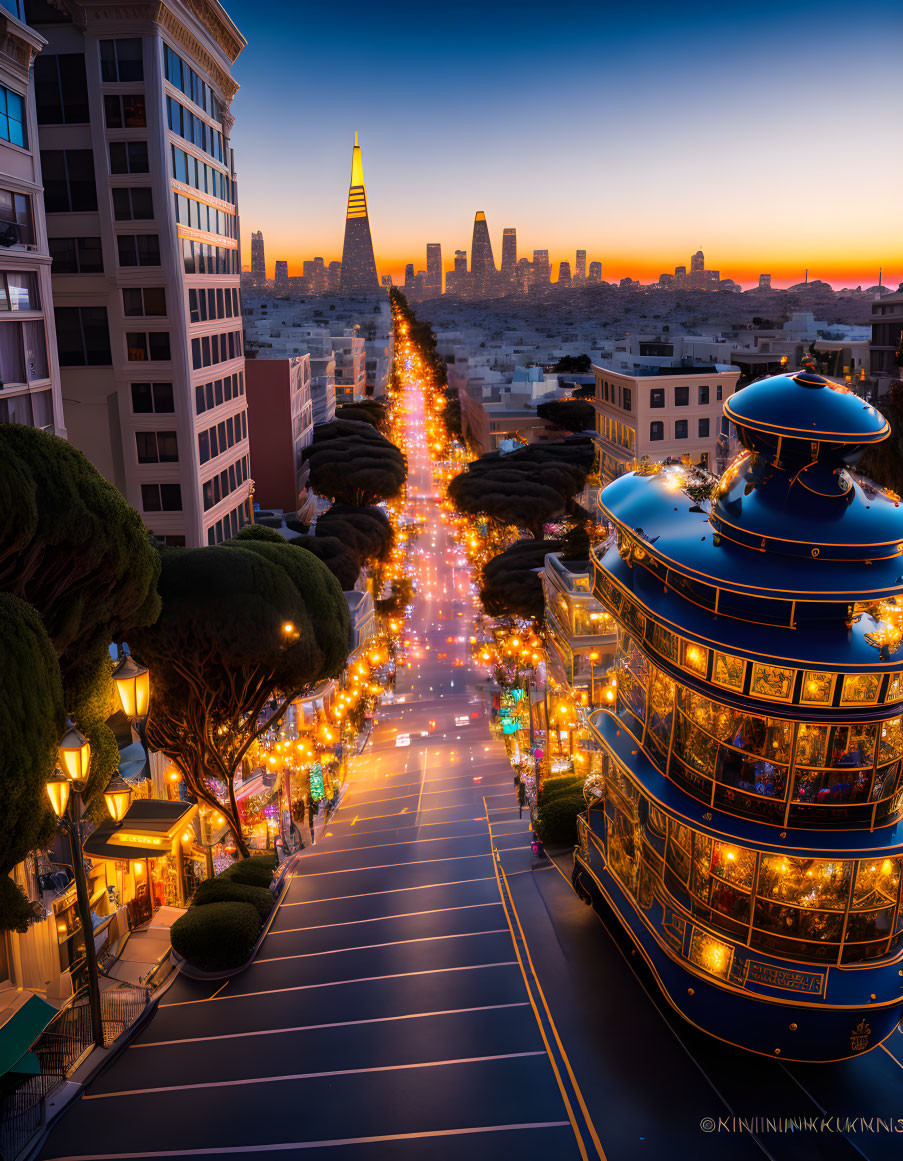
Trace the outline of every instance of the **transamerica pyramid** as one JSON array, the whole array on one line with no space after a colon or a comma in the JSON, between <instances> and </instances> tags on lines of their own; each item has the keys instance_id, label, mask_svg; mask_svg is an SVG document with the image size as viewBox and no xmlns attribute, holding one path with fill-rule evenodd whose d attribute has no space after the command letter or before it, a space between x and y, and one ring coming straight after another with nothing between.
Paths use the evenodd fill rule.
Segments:
<instances>
[{"instance_id":1,"label":"transamerica pyramid","mask_svg":"<svg viewBox=\"0 0 903 1161\"><path fill-rule=\"evenodd\" d=\"M375 262L369 222L358 133L356 131L352 157L352 167L346 217L340 287L342 292L369 291L380 288Z\"/></svg>"}]
</instances>

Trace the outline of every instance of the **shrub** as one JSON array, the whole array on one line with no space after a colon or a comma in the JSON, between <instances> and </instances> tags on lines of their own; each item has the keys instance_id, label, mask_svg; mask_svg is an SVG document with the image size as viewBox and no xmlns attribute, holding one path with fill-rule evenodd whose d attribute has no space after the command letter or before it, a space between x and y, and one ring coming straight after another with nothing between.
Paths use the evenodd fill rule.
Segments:
<instances>
[{"instance_id":1,"label":"shrub","mask_svg":"<svg viewBox=\"0 0 903 1161\"><path fill-rule=\"evenodd\" d=\"M203 906L193 906L172 925L171 940L173 949L195 967L205 971L221 971L239 967L247 961L260 934L261 923L257 909L248 902L218 902Z\"/></svg>"},{"instance_id":2,"label":"shrub","mask_svg":"<svg viewBox=\"0 0 903 1161\"><path fill-rule=\"evenodd\" d=\"M231 881L220 877L202 882L196 891L192 903L192 909L218 903L233 902L247 903L254 906L259 916L260 925L266 922L274 906L274 900L271 892L264 887Z\"/></svg>"},{"instance_id":3,"label":"shrub","mask_svg":"<svg viewBox=\"0 0 903 1161\"><path fill-rule=\"evenodd\" d=\"M261 855L245 859L241 859L225 869L216 877L217 881L224 881L256 887L268 888L271 883L276 864L276 859L274 855Z\"/></svg>"},{"instance_id":4,"label":"shrub","mask_svg":"<svg viewBox=\"0 0 903 1161\"><path fill-rule=\"evenodd\" d=\"M583 791L583 778L570 775L547 780L543 785L538 802L534 829L537 836L545 843L556 845L574 845L577 840L576 818L586 807Z\"/></svg>"}]
</instances>

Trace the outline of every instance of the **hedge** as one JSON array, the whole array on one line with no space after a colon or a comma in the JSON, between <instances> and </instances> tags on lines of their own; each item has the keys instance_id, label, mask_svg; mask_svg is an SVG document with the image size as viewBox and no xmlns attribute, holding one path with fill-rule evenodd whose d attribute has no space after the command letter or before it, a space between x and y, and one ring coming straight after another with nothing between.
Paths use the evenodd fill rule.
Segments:
<instances>
[{"instance_id":1,"label":"hedge","mask_svg":"<svg viewBox=\"0 0 903 1161\"><path fill-rule=\"evenodd\" d=\"M271 882L277 863L275 855L258 855L250 858L238 860L215 877L217 881L224 881L256 887L268 888Z\"/></svg>"},{"instance_id":2,"label":"hedge","mask_svg":"<svg viewBox=\"0 0 903 1161\"><path fill-rule=\"evenodd\" d=\"M540 841L554 845L574 845L577 840L577 816L587 808L583 793L583 778L569 775L547 780L543 784L537 806L534 830Z\"/></svg>"},{"instance_id":3,"label":"hedge","mask_svg":"<svg viewBox=\"0 0 903 1161\"><path fill-rule=\"evenodd\" d=\"M204 971L222 971L242 966L248 959L260 934L261 923L258 911L252 904L245 902L216 902L203 906L193 906L171 926L171 940L173 949L195 967Z\"/></svg>"},{"instance_id":4,"label":"hedge","mask_svg":"<svg viewBox=\"0 0 903 1161\"><path fill-rule=\"evenodd\" d=\"M192 900L192 907L208 906L212 904L228 902L238 902L251 904L257 910L261 926L266 922L274 906L274 900L270 891L264 887L241 883L221 877L202 882L198 887Z\"/></svg>"}]
</instances>

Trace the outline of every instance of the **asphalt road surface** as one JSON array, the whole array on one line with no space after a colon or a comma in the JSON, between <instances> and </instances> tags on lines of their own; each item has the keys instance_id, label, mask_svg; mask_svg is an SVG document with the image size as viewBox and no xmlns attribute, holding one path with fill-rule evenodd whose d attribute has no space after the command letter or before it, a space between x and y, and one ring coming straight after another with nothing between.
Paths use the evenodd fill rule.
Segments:
<instances>
[{"instance_id":1,"label":"asphalt road surface","mask_svg":"<svg viewBox=\"0 0 903 1161\"><path fill-rule=\"evenodd\" d=\"M674 1018L641 975L631 951L571 892L567 857L533 866L527 817L519 818L504 748L489 734L482 677L467 661L473 610L469 571L438 514L423 439L420 395L409 391L409 508L428 514L415 557L417 592L407 635L411 668L400 670L393 701L382 705L370 743L353 768L350 789L321 842L301 854L288 891L254 964L222 986L178 979L145 1029L59 1121L39 1156L62 1159L323 1157L335 1161L540 1161L652 1158L813 1160L899 1158L903 1133L863 1127L841 1133L832 1120L800 1133L730 1118L895 1118L903 1131L903 1035L849 1065L803 1067L750 1056L705 1037Z\"/></svg>"}]
</instances>

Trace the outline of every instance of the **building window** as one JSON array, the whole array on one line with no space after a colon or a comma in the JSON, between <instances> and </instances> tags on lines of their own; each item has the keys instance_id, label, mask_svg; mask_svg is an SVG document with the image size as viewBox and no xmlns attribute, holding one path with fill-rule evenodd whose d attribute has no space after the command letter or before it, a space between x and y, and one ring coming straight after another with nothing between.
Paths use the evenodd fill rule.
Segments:
<instances>
[{"instance_id":1,"label":"building window","mask_svg":"<svg viewBox=\"0 0 903 1161\"><path fill-rule=\"evenodd\" d=\"M103 273L101 241L99 237L85 237L81 238L50 238L48 243L52 261L52 273L57 274L92 273Z\"/></svg>"},{"instance_id":2,"label":"building window","mask_svg":"<svg viewBox=\"0 0 903 1161\"><path fill-rule=\"evenodd\" d=\"M109 129L128 128L145 128L147 124L145 98L143 94L111 94L104 96L104 104L106 124Z\"/></svg>"},{"instance_id":3,"label":"building window","mask_svg":"<svg viewBox=\"0 0 903 1161\"><path fill-rule=\"evenodd\" d=\"M698 388L698 405L709 405L709 385L700 385Z\"/></svg>"},{"instance_id":4,"label":"building window","mask_svg":"<svg viewBox=\"0 0 903 1161\"><path fill-rule=\"evenodd\" d=\"M240 317L239 292L237 288L223 287L212 289L189 289L189 303L190 321L194 323L230 317Z\"/></svg>"},{"instance_id":5,"label":"building window","mask_svg":"<svg viewBox=\"0 0 903 1161\"><path fill-rule=\"evenodd\" d=\"M205 463L226 451L239 441L247 438L247 411L241 411L223 420L205 431L198 433L198 441L199 459L201 464Z\"/></svg>"},{"instance_id":6,"label":"building window","mask_svg":"<svg viewBox=\"0 0 903 1161\"><path fill-rule=\"evenodd\" d=\"M141 489L141 498L144 511L151 512L182 511L181 489L179 484L142 484Z\"/></svg>"},{"instance_id":7,"label":"building window","mask_svg":"<svg viewBox=\"0 0 903 1161\"><path fill-rule=\"evenodd\" d=\"M93 154L92 150L41 150L45 208L47 213L84 212L96 211L97 207Z\"/></svg>"},{"instance_id":8,"label":"building window","mask_svg":"<svg viewBox=\"0 0 903 1161\"><path fill-rule=\"evenodd\" d=\"M632 408L632 389L624 387L623 392L623 409L629 412Z\"/></svg>"},{"instance_id":9,"label":"building window","mask_svg":"<svg viewBox=\"0 0 903 1161\"><path fill-rule=\"evenodd\" d=\"M689 386L675 386L675 406L687 406L689 403Z\"/></svg>"},{"instance_id":10,"label":"building window","mask_svg":"<svg viewBox=\"0 0 903 1161\"><path fill-rule=\"evenodd\" d=\"M166 315L166 308L165 289L160 286L150 288L128 288L122 290L124 314L128 317L153 317Z\"/></svg>"},{"instance_id":11,"label":"building window","mask_svg":"<svg viewBox=\"0 0 903 1161\"><path fill-rule=\"evenodd\" d=\"M147 141L134 141L132 142L113 142L109 143L110 172L114 174L132 174L149 172L149 159Z\"/></svg>"},{"instance_id":12,"label":"building window","mask_svg":"<svg viewBox=\"0 0 903 1161\"><path fill-rule=\"evenodd\" d=\"M684 439L688 438L688 420L677 420L675 423L675 439Z\"/></svg>"},{"instance_id":13,"label":"building window","mask_svg":"<svg viewBox=\"0 0 903 1161\"><path fill-rule=\"evenodd\" d=\"M242 331L233 331L208 336L204 336L192 339L192 367L197 369L242 356Z\"/></svg>"},{"instance_id":14,"label":"building window","mask_svg":"<svg viewBox=\"0 0 903 1161\"><path fill-rule=\"evenodd\" d=\"M231 181L227 175L176 146L172 146L173 179L227 202L234 201Z\"/></svg>"},{"instance_id":15,"label":"building window","mask_svg":"<svg viewBox=\"0 0 903 1161\"><path fill-rule=\"evenodd\" d=\"M202 486L204 512L207 511L240 487L249 478L249 461L247 456L243 456L238 461L214 476Z\"/></svg>"},{"instance_id":16,"label":"building window","mask_svg":"<svg viewBox=\"0 0 903 1161\"><path fill-rule=\"evenodd\" d=\"M10 320L0 323L0 383L4 387L47 379L49 374L44 323L42 319L20 322Z\"/></svg>"},{"instance_id":17,"label":"building window","mask_svg":"<svg viewBox=\"0 0 903 1161\"><path fill-rule=\"evenodd\" d=\"M650 389L650 408L664 408L665 404L665 390L662 388Z\"/></svg>"},{"instance_id":18,"label":"building window","mask_svg":"<svg viewBox=\"0 0 903 1161\"><path fill-rule=\"evenodd\" d=\"M721 402L722 398L723 389L721 384L716 384L716 400Z\"/></svg>"},{"instance_id":19,"label":"building window","mask_svg":"<svg viewBox=\"0 0 903 1161\"><path fill-rule=\"evenodd\" d=\"M40 301L38 292L36 276L29 272L0 272L0 312L7 311L36 311L40 309Z\"/></svg>"},{"instance_id":20,"label":"building window","mask_svg":"<svg viewBox=\"0 0 903 1161\"><path fill-rule=\"evenodd\" d=\"M162 361L169 360L171 356L170 347L170 337L168 332L126 332L127 356L129 361Z\"/></svg>"},{"instance_id":21,"label":"building window","mask_svg":"<svg viewBox=\"0 0 903 1161\"><path fill-rule=\"evenodd\" d=\"M170 130L196 146L222 164L224 159L223 137L221 132L213 128L201 118L197 116L172 97L167 97L167 116Z\"/></svg>"},{"instance_id":22,"label":"building window","mask_svg":"<svg viewBox=\"0 0 903 1161\"><path fill-rule=\"evenodd\" d=\"M137 458L139 464L179 462L176 431L138 431L136 435Z\"/></svg>"},{"instance_id":23,"label":"building window","mask_svg":"<svg viewBox=\"0 0 903 1161\"><path fill-rule=\"evenodd\" d=\"M181 59L170 47L166 45L165 71L166 79L215 120L221 122L222 116L220 105L213 91L186 62Z\"/></svg>"},{"instance_id":24,"label":"building window","mask_svg":"<svg viewBox=\"0 0 903 1161\"><path fill-rule=\"evenodd\" d=\"M650 441L660 441L664 439L664 424L660 421L654 421L650 423Z\"/></svg>"},{"instance_id":25,"label":"building window","mask_svg":"<svg viewBox=\"0 0 903 1161\"><path fill-rule=\"evenodd\" d=\"M146 266L161 266L158 234L151 235L121 235L117 237L119 265L123 267Z\"/></svg>"},{"instance_id":26,"label":"building window","mask_svg":"<svg viewBox=\"0 0 903 1161\"><path fill-rule=\"evenodd\" d=\"M175 215L177 223L202 231L232 238L237 236L237 220L235 215L175 192L174 197Z\"/></svg>"},{"instance_id":27,"label":"building window","mask_svg":"<svg viewBox=\"0 0 903 1161\"><path fill-rule=\"evenodd\" d=\"M148 220L154 217L151 187L119 187L112 190L114 217L117 221L138 219L139 220Z\"/></svg>"},{"instance_id":28,"label":"building window","mask_svg":"<svg viewBox=\"0 0 903 1161\"><path fill-rule=\"evenodd\" d=\"M158 383L142 382L131 384L132 411L137 414L147 414L151 413L174 414L174 400L173 385L169 383Z\"/></svg>"},{"instance_id":29,"label":"building window","mask_svg":"<svg viewBox=\"0 0 903 1161\"><path fill-rule=\"evenodd\" d=\"M42 53L34 60L35 99L38 124L64 124L87 123L89 119L87 86L84 57L81 53L46 56Z\"/></svg>"},{"instance_id":30,"label":"building window","mask_svg":"<svg viewBox=\"0 0 903 1161\"><path fill-rule=\"evenodd\" d=\"M0 138L23 148L27 148L27 137L25 127L25 106L24 97L0 85Z\"/></svg>"},{"instance_id":31,"label":"building window","mask_svg":"<svg viewBox=\"0 0 903 1161\"><path fill-rule=\"evenodd\" d=\"M140 81L144 79L141 39L137 38L100 41L101 78L103 82L119 82Z\"/></svg>"},{"instance_id":32,"label":"building window","mask_svg":"<svg viewBox=\"0 0 903 1161\"><path fill-rule=\"evenodd\" d=\"M240 507L230 512L208 529L208 545L219 543L224 540L233 538L237 533L248 521L247 503L243 502Z\"/></svg>"},{"instance_id":33,"label":"building window","mask_svg":"<svg viewBox=\"0 0 903 1161\"><path fill-rule=\"evenodd\" d=\"M193 241L183 237L182 247L184 270L188 274L240 274L238 250Z\"/></svg>"},{"instance_id":34,"label":"building window","mask_svg":"<svg viewBox=\"0 0 903 1161\"><path fill-rule=\"evenodd\" d=\"M196 384L195 389L196 415L199 415L223 403L244 395L243 371L204 384Z\"/></svg>"},{"instance_id":35,"label":"building window","mask_svg":"<svg viewBox=\"0 0 903 1161\"><path fill-rule=\"evenodd\" d=\"M32 245L34 241L33 223L30 196L5 189L0 189L0 237L6 245ZM5 234L10 238L15 234L15 238L9 242L3 235Z\"/></svg>"},{"instance_id":36,"label":"building window","mask_svg":"<svg viewBox=\"0 0 903 1161\"><path fill-rule=\"evenodd\" d=\"M15 423L40 429L52 431L54 424L52 391L41 391L9 396L0 397L0 423Z\"/></svg>"},{"instance_id":37,"label":"building window","mask_svg":"<svg viewBox=\"0 0 903 1161\"><path fill-rule=\"evenodd\" d=\"M106 308L99 306L87 307L58 307L54 310L60 366L86 366L111 365L112 361Z\"/></svg>"},{"instance_id":38,"label":"building window","mask_svg":"<svg viewBox=\"0 0 903 1161\"><path fill-rule=\"evenodd\" d=\"M704 438L709 437L710 431L710 422L709 418L700 418L698 421L698 433L699 437Z\"/></svg>"}]
</instances>

